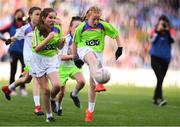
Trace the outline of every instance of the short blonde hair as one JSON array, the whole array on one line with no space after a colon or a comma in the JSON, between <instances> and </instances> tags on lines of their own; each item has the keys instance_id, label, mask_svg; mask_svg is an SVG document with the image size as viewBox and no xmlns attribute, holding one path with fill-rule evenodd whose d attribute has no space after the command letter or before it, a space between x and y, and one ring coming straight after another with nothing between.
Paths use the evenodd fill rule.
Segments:
<instances>
[{"instance_id":1,"label":"short blonde hair","mask_svg":"<svg viewBox=\"0 0 180 127\"><path fill-rule=\"evenodd\" d=\"M84 16L84 20L88 18L89 18L89 16L93 13L100 13L101 15L102 11L99 7L95 6L91 6L93 7L90 7L86 13L85 18Z\"/></svg>"}]
</instances>

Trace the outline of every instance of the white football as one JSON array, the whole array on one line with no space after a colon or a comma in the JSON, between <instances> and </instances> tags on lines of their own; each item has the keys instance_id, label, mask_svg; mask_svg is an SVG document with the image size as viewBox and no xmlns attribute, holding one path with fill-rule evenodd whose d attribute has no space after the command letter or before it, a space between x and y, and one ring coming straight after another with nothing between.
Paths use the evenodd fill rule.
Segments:
<instances>
[{"instance_id":1,"label":"white football","mask_svg":"<svg viewBox=\"0 0 180 127\"><path fill-rule=\"evenodd\" d=\"M95 75L95 79L98 83L103 84L107 83L110 79L111 75L109 71L108 70L104 68L100 68L96 73Z\"/></svg>"}]
</instances>

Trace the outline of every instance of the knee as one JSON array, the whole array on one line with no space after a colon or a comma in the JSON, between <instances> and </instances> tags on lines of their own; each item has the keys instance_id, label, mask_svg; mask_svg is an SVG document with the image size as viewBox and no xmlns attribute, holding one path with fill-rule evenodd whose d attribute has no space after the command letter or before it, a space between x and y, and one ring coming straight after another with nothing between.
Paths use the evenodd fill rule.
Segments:
<instances>
[{"instance_id":1,"label":"knee","mask_svg":"<svg viewBox=\"0 0 180 127\"><path fill-rule=\"evenodd\" d=\"M84 87L85 83L85 80L81 79L76 82L82 87Z\"/></svg>"},{"instance_id":2,"label":"knee","mask_svg":"<svg viewBox=\"0 0 180 127\"><path fill-rule=\"evenodd\" d=\"M26 78L25 83L30 83L32 78Z\"/></svg>"},{"instance_id":3,"label":"knee","mask_svg":"<svg viewBox=\"0 0 180 127\"><path fill-rule=\"evenodd\" d=\"M60 88L59 83L58 85L54 85L53 88L54 90L58 92L59 90L60 92Z\"/></svg>"},{"instance_id":4,"label":"knee","mask_svg":"<svg viewBox=\"0 0 180 127\"><path fill-rule=\"evenodd\" d=\"M60 94L61 97L64 97L65 93L64 91L61 91Z\"/></svg>"},{"instance_id":5,"label":"knee","mask_svg":"<svg viewBox=\"0 0 180 127\"><path fill-rule=\"evenodd\" d=\"M31 82L31 78L30 78L27 76L21 78L22 83L30 83Z\"/></svg>"},{"instance_id":6,"label":"knee","mask_svg":"<svg viewBox=\"0 0 180 127\"><path fill-rule=\"evenodd\" d=\"M50 89L43 89L43 94L46 96L50 96Z\"/></svg>"}]
</instances>

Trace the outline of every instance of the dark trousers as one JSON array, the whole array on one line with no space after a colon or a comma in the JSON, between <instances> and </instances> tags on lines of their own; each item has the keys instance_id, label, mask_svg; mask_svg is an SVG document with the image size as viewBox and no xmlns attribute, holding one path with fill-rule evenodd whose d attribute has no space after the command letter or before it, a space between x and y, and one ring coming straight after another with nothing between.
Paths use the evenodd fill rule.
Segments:
<instances>
[{"instance_id":1,"label":"dark trousers","mask_svg":"<svg viewBox=\"0 0 180 127\"><path fill-rule=\"evenodd\" d=\"M21 69L23 73L23 69L25 66L23 58L23 54L15 53L16 52L11 52L10 55L10 83L9 81L10 84L14 82L15 80L15 75L17 70L17 66L18 60L19 60L21 64ZM25 87L25 86L23 83L21 86L20 84L20 89L24 89Z\"/></svg>"},{"instance_id":2,"label":"dark trousers","mask_svg":"<svg viewBox=\"0 0 180 127\"><path fill-rule=\"evenodd\" d=\"M155 73L157 80L156 88L155 88L153 100L154 98L154 100L159 99L163 99L162 86L163 81L165 76L168 69L169 63L166 61L160 58L153 56L151 56L151 66L153 70Z\"/></svg>"}]
</instances>

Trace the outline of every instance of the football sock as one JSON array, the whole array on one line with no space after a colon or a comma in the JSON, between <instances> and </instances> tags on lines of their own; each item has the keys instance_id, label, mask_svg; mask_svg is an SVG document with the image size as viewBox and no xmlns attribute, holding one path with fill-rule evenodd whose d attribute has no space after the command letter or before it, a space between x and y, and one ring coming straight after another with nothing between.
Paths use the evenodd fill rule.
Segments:
<instances>
[{"instance_id":1,"label":"football sock","mask_svg":"<svg viewBox=\"0 0 180 127\"><path fill-rule=\"evenodd\" d=\"M89 102L88 107L88 111L90 112L94 112L95 103L93 103Z\"/></svg>"},{"instance_id":2,"label":"football sock","mask_svg":"<svg viewBox=\"0 0 180 127\"><path fill-rule=\"evenodd\" d=\"M99 84L98 83L95 79L94 77L93 79L95 83L95 86Z\"/></svg>"},{"instance_id":3,"label":"football sock","mask_svg":"<svg viewBox=\"0 0 180 127\"><path fill-rule=\"evenodd\" d=\"M72 92L72 96L75 97L77 96L78 90L75 88Z\"/></svg>"},{"instance_id":4,"label":"football sock","mask_svg":"<svg viewBox=\"0 0 180 127\"><path fill-rule=\"evenodd\" d=\"M60 106L59 107L59 102L57 101L55 101L56 106L56 110L58 110Z\"/></svg>"},{"instance_id":5,"label":"football sock","mask_svg":"<svg viewBox=\"0 0 180 127\"><path fill-rule=\"evenodd\" d=\"M33 96L34 100L35 106L40 106L40 97L38 96Z\"/></svg>"},{"instance_id":6,"label":"football sock","mask_svg":"<svg viewBox=\"0 0 180 127\"><path fill-rule=\"evenodd\" d=\"M14 90L15 88L15 87L14 83L13 83L8 86L8 87L10 91Z\"/></svg>"},{"instance_id":7,"label":"football sock","mask_svg":"<svg viewBox=\"0 0 180 127\"><path fill-rule=\"evenodd\" d=\"M48 118L52 117L52 113L46 113L46 117Z\"/></svg>"}]
</instances>

